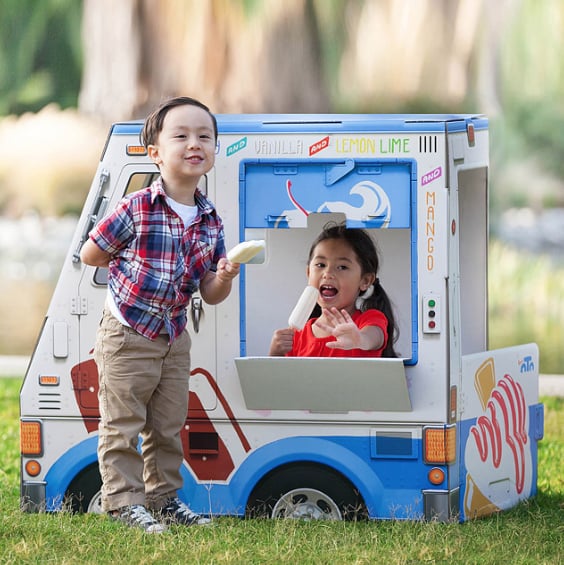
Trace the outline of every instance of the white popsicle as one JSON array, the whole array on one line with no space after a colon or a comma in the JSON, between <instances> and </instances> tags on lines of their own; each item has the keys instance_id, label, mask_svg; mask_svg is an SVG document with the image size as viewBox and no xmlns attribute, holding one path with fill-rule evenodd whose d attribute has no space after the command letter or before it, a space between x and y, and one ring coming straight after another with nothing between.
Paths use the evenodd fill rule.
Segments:
<instances>
[{"instance_id":1,"label":"white popsicle","mask_svg":"<svg viewBox=\"0 0 564 565\"><path fill-rule=\"evenodd\" d=\"M249 261L261 251L265 249L265 240L248 240L240 243L232 248L227 254L227 259L233 263L246 263Z\"/></svg>"},{"instance_id":2,"label":"white popsicle","mask_svg":"<svg viewBox=\"0 0 564 565\"><path fill-rule=\"evenodd\" d=\"M306 286L300 297L289 318L288 323L290 327L300 330L302 330L310 316L316 304L318 296L318 290L314 287L310 286Z\"/></svg>"}]
</instances>

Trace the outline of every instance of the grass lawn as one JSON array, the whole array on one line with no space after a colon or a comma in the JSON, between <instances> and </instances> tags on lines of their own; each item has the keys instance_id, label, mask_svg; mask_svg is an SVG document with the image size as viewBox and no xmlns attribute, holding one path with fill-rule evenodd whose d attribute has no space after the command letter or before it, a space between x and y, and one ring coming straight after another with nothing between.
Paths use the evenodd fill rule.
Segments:
<instances>
[{"instance_id":1,"label":"grass lawn","mask_svg":"<svg viewBox=\"0 0 564 565\"><path fill-rule=\"evenodd\" d=\"M564 564L564 399L545 398L545 437L539 445L539 493L537 497L507 512L474 522L448 524L392 521L363 523L250 520L218 518L210 528L173 528L165 535L153 536L114 523L99 515L43 514L25 514L19 511L19 470L18 399L20 379L0 379L0 560L2 564L166 564L275 564L279 563L306 564L512 564Z\"/></svg>"}]
</instances>

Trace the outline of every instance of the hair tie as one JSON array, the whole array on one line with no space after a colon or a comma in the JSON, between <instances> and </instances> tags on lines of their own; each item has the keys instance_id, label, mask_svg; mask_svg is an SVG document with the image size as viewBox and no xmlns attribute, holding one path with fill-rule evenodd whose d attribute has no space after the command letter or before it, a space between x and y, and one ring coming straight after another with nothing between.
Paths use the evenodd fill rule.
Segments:
<instances>
[{"instance_id":1,"label":"hair tie","mask_svg":"<svg viewBox=\"0 0 564 565\"><path fill-rule=\"evenodd\" d=\"M358 296L355 302L355 306L358 310L362 310L363 307L366 300L372 296L375 290L374 285L370 285L364 292L363 294ZM376 280L377 284L379 282L377 278Z\"/></svg>"}]
</instances>

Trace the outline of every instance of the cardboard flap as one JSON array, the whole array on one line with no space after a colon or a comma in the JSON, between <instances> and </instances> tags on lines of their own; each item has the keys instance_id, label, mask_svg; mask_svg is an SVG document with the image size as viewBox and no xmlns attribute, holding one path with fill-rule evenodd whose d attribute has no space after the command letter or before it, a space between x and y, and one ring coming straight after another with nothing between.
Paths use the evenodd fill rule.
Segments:
<instances>
[{"instance_id":1,"label":"cardboard flap","mask_svg":"<svg viewBox=\"0 0 564 565\"><path fill-rule=\"evenodd\" d=\"M243 357L234 359L247 409L255 410L306 410L318 412L380 411L412 411L407 385L403 359L327 358L268 357Z\"/></svg>"}]
</instances>

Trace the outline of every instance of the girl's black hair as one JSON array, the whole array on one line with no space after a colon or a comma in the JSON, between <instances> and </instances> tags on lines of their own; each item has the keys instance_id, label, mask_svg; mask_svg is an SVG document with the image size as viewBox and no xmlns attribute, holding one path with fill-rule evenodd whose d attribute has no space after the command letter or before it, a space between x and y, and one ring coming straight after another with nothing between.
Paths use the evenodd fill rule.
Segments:
<instances>
[{"instance_id":1,"label":"girl's black hair","mask_svg":"<svg viewBox=\"0 0 564 565\"><path fill-rule=\"evenodd\" d=\"M365 230L358 228L347 228L345 223L328 222L324 227L322 231L312 244L308 259L308 264L312 261L316 246L323 241L334 239L343 240L353 249L361 267L362 274L373 273L375 277L373 294L363 302L362 311L369 309L377 309L385 315L388 321L387 331L388 335L388 340L382 354L383 357L398 357L394 349L394 344L399 336L390 299L381 285L378 278L379 262L377 250L373 240ZM311 317L320 317L321 309L317 304Z\"/></svg>"}]
</instances>

